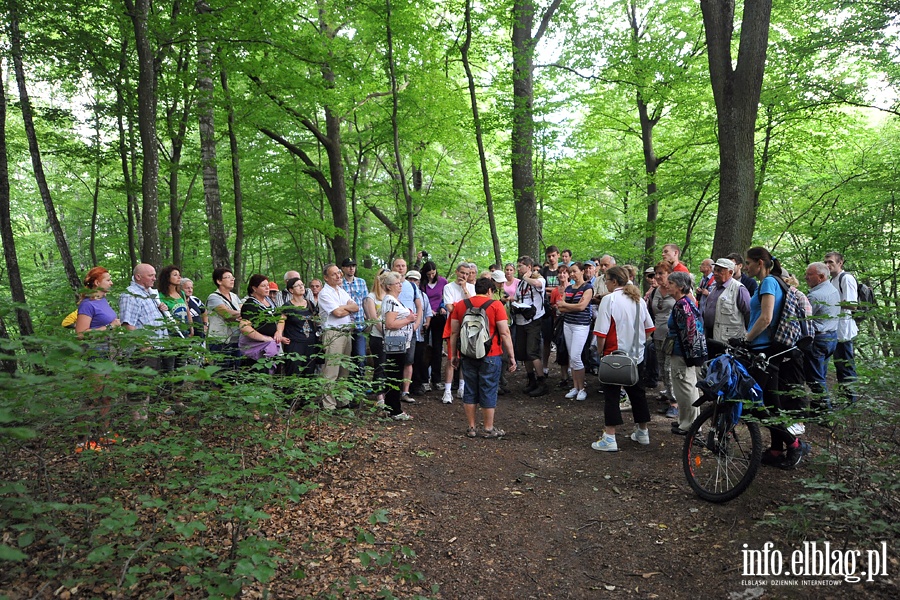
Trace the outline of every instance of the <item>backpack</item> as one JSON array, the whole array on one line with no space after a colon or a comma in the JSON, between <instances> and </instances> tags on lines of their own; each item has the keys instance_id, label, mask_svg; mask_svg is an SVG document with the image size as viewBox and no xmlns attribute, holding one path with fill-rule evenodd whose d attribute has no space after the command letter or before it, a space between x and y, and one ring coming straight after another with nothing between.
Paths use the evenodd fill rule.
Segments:
<instances>
[{"instance_id":1,"label":"backpack","mask_svg":"<svg viewBox=\"0 0 900 600\"><path fill-rule=\"evenodd\" d=\"M480 359L488 355L490 351L493 337L490 333L490 323L486 311L495 300L489 300L479 307L474 306L470 299L464 299L466 310L461 321L459 333L460 337L460 346L459 350L462 355L469 358Z\"/></svg>"},{"instance_id":2,"label":"backpack","mask_svg":"<svg viewBox=\"0 0 900 600\"><path fill-rule=\"evenodd\" d=\"M812 337L809 326L804 302L797 288L787 285L779 276L773 276L781 288L784 294L782 306L777 317L774 322L775 330L772 341L786 349L795 346L803 338Z\"/></svg>"},{"instance_id":3,"label":"backpack","mask_svg":"<svg viewBox=\"0 0 900 600\"><path fill-rule=\"evenodd\" d=\"M865 319L867 314L871 312L878 304L874 296L874 292L871 287L857 280L857 306L852 312L854 320L859 324ZM839 290L846 272L842 271L838 277L838 288Z\"/></svg>"}]
</instances>

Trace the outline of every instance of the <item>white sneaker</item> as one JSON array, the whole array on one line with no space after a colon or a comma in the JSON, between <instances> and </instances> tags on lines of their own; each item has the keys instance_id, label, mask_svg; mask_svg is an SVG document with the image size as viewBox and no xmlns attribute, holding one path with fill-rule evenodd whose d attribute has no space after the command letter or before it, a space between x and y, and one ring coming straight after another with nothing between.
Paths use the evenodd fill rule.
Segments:
<instances>
[{"instance_id":1,"label":"white sneaker","mask_svg":"<svg viewBox=\"0 0 900 600\"><path fill-rule=\"evenodd\" d=\"M802 423L795 423L787 428L787 431L794 436L800 436L805 434L805 425Z\"/></svg>"},{"instance_id":2,"label":"white sneaker","mask_svg":"<svg viewBox=\"0 0 900 600\"><path fill-rule=\"evenodd\" d=\"M582 401L586 400L587 396L587 391L583 389L577 392L576 400L578 401Z\"/></svg>"},{"instance_id":3,"label":"white sneaker","mask_svg":"<svg viewBox=\"0 0 900 600\"><path fill-rule=\"evenodd\" d=\"M452 404L453 400L452 392L450 389L446 389L442 398L442 403L445 404Z\"/></svg>"},{"instance_id":4,"label":"white sneaker","mask_svg":"<svg viewBox=\"0 0 900 600\"><path fill-rule=\"evenodd\" d=\"M423 384L423 388L425 392L431 392L432 390L432 385L429 383L427 382Z\"/></svg>"},{"instance_id":5,"label":"white sneaker","mask_svg":"<svg viewBox=\"0 0 900 600\"><path fill-rule=\"evenodd\" d=\"M566 399L570 399L574 398L578 395L579 391L575 388L573 387L565 396Z\"/></svg>"},{"instance_id":6,"label":"white sneaker","mask_svg":"<svg viewBox=\"0 0 900 600\"><path fill-rule=\"evenodd\" d=\"M457 391L457 396L459 399L463 399L464 395L464 387L462 386L460 386Z\"/></svg>"},{"instance_id":7,"label":"white sneaker","mask_svg":"<svg viewBox=\"0 0 900 600\"><path fill-rule=\"evenodd\" d=\"M630 436L632 440L637 442L642 445L650 445L649 432L648 430L642 430L636 426L634 431Z\"/></svg>"},{"instance_id":8,"label":"white sneaker","mask_svg":"<svg viewBox=\"0 0 900 600\"><path fill-rule=\"evenodd\" d=\"M591 448L597 451L610 452L617 452L618 450L616 438L614 436L610 436L603 434L599 440L592 443Z\"/></svg>"}]
</instances>

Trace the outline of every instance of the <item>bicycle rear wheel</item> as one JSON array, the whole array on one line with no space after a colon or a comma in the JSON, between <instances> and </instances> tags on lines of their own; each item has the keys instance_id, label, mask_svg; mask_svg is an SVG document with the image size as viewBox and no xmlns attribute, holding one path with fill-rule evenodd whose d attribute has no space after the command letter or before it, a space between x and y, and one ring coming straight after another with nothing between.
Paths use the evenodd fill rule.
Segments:
<instances>
[{"instance_id":1,"label":"bicycle rear wheel","mask_svg":"<svg viewBox=\"0 0 900 600\"><path fill-rule=\"evenodd\" d=\"M741 420L733 426L729 412L713 404L705 408L689 428L683 448L683 461L684 473L691 488L704 500L717 503L726 502L742 494L752 482L760 466L762 453L762 440L758 423Z\"/></svg>"}]
</instances>

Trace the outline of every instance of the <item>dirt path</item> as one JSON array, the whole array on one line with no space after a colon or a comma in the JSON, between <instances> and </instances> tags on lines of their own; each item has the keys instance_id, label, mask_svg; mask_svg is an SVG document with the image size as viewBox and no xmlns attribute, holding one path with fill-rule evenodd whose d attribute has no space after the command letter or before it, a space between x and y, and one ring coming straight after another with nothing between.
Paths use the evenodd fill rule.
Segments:
<instances>
[{"instance_id":1,"label":"dirt path","mask_svg":"<svg viewBox=\"0 0 900 600\"><path fill-rule=\"evenodd\" d=\"M412 566L424 573L427 584L439 584L441 598L569 598L628 597L650 598L873 597L893 588L868 584L844 585L839 588L761 588L742 577L742 544L758 549L775 534L770 528L754 526L799 489L789 473L764 467L748 492L726 505L712 505L697 498L685 483L679 452L683 439L669 433L670 421L654 414L649 448L627 439L632 427L628 411L618 437L620 452L611 455L590 449L602 423L602 400L594 382L584 403L563 399L563 392L555 390L544 398L529 398L517 392L500 398L496 424L508 432L504 440L467 439L461 401L442 406L439 393L430 393L408 409L415 421L389 426L384 434L392 447L390 468L400 494L385 505L396 514L407 514L419 528L412 543L418 555ZM514 391L523 388L521 375L512 384ZM800 543L774 541L785 549ZM651 397L651 410L661 406Z\"/></svg>"}]
</instances>

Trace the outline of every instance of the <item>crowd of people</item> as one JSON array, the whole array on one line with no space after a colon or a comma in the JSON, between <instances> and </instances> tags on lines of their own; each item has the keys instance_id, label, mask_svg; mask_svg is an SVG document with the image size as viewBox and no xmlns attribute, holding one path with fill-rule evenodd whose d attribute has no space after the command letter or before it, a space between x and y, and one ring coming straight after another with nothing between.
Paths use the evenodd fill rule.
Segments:
<instances>
[{"instance_id":1,"label":"crowd of people","mask_svg":"<svg viewBox=\"0 0 900 600\"><path fill-rule=\"evenodd\" d=\"M661 413L672 420L672 434L684 435L698 414L696 385L701 364L729 344L742 344L757 352L772 353L774 330L787 298L786 290L799 284L764 247L701 261L697 281L680 259L679 246L666 243L659 262L643 271L644 292L640 291L639 270L608 255L573 262L571 250L548 246L542 262L528 256L481 271L470 261L457 264L451 281L439 275L436 264L421 253L412 271L402 257L380 270L369 287L351 257L324 267L321 279L310 280L308 289L298 271L288 271L279 285L261 273L249 276L243 298L236 292L234 271L222 266L211 272L216 289L203 302L193 294L194 284L173 264L160 269L144 263L135 266L131 283L118 299L118 314L107 300L113 281L104 267L91 268L84 280L85 292L78 307L75 332L103 354L109 337L96 334L117 327L146 331L151 338L186 338L209 351L202 360L213 360L225 373L244 368L262 369L286 377L319 377L332 382L352 377L391 418L402 422L413 418L403 405L419 403L430 392L438 392L444 405L463 400L468 436L503 437L505 433L494 424L497 397L511 392L506 374L523 365L527 376L523 394L537 398L554 394L582 403L590 396L589 375L596 375L603 357L623 353L639 364L640 381L628 386L600 382L605 424L593 448L599 451L618 451L616 429L623 424L622 413L630 410L635 426L630 439L648 445L651 409L646 394L660 385ZM857 287L854 277L843 270L843 256L833 251L805 268L806 308L813 337L810 347L784 354L773 366L764 388L764 403L771 414L789 412L791 423L770 425L772 443L763 462L784 467L796 466L810 447L802 441L804 414L830 410L834 396L825 378L832 356L844 398L854 402L854 339L858 328L852 316ZM163 372L175 371L198 353L149 354L137 362ZM354 397L325 384L319 403L324 410L357 406ZM550 390L550 361L553 350L559 370L558 393ZM486 338L479 352L472 351L472 335ZM482 407L483 428L477 429L477 407Z\"/></svg>"}]
</instances>

